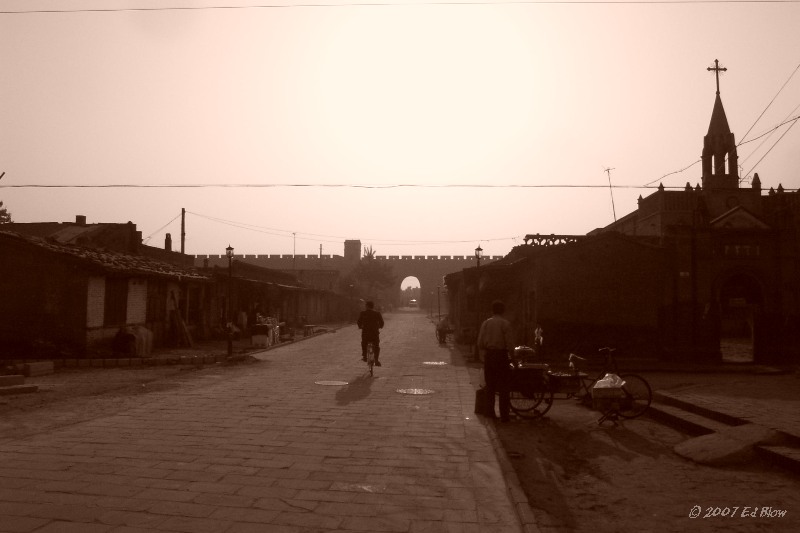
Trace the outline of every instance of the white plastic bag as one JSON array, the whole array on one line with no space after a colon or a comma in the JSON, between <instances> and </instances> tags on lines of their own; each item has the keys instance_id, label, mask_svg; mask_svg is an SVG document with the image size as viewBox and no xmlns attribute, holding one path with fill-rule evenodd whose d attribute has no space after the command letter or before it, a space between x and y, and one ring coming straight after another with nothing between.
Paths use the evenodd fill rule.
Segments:
<instances>
[{"instance_id":1,"label":"white plastic bag","mask_svg":"<svg viewBox=\"0 0 800 533\"><path fill-rule=\"evenodd\" d=\"M625 381L621 379L618 375L611 373L607 373L604 377L599 380L595 383L593 388L619 388L624 387Z\"/></svg>"}]
</instances>

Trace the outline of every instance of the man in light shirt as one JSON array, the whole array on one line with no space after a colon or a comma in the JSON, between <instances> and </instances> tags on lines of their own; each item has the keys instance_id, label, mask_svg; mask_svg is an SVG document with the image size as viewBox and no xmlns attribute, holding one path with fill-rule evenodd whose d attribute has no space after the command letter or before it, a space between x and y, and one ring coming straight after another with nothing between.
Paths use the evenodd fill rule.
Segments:
<instances>
[{"instance_id":1,"label":"man in light shirt","mask_svg":"<svg viewBox=\"0 0 800 533\"><path fill-rule=\"evenodd\" d=\"M509 421L510 407L509 391L511 378L509 369L510 356L514 348L513 333L511 323L502 316L506 308L502 301L497 300L492 303L493 316L483 322L479 330L478 343L479 349L484 350L484 373L489 411L487 415L495 419L494 404L495 393L500 393L499 405L501 421L505 422Z\"/></svg>"}]
</instances>

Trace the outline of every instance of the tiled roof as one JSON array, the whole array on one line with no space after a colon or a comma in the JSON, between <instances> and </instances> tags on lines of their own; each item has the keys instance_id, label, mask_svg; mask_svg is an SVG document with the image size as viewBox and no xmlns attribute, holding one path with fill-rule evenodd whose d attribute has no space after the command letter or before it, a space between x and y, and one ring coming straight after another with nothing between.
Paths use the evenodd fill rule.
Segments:
<instances>
[{"instance_id":1,"label":"tiled roof","mask_svg":"<svg viewBox=\"0 0 800 533\"><path fill-rule=\"evenodd\" d=\"M166 277L189 280L209 281L210 277L193 270L187 269L141 256L136 256L115 252L58 243L37 237L24 235L13 232L0 230L0 244L4 241L23 243L52 253L71 257L109 272Z\"/></svg>"}]
</instances>

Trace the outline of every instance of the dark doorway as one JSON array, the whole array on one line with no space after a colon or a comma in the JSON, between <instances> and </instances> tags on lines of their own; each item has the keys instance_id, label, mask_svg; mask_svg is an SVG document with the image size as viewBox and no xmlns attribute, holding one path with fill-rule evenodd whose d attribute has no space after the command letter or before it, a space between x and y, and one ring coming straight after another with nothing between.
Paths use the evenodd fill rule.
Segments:
<instances>
[{"instance_id":1,"label":"dark doorway","mask_svg":"<svg viewBox=\"0 0 800 533\"><path fill-rule=\"evenodd\" d=\"M762 290L756 279L746 274L737 274L727 279L720 288L719 294L720 314L720 348L723 361L730 363L752 363L754 359L754 341L757 335L758 315L763 303Z\"/></svg>"}]
</instances>

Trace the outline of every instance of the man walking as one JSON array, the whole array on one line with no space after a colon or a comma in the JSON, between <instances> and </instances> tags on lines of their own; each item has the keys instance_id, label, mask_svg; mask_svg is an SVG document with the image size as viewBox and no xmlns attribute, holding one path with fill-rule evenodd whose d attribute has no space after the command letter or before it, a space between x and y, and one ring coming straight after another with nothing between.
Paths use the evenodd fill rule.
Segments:
<instances>
[{"instance_id":1,"label":"man walking","mask_svg":"<svg viewBox=\"0 0 800 533\"><path fill-rule=\"evenodd\" d=\"M513 333L510 322L502 316L505 310L504 302L497 300L492 303L493 316L483 322L479 330L478 347L485 351L484 362L484 376L486 385L488 416L495 418L494 404L495 393L500 393L499 405L501 421L508 422L510 413L510 355L514 350Z\"/></svg>"},{"instance_id":2,"label":"man walking","mask_svg":"<svg viewBox=\"0 0 800 533\"><path fill-rule=\"evenodd\" d=\"M366 362L367 350L367 346L369 342L373 343L375 362L375 366L382 366L379 360L380 348L379 330L384 327L384 321L382 315L379 311L374 310L374 302L367 301L365 310L360 313L357 322L358 328L362 330L362 360Z\"/></svg>"}]
</instances>

